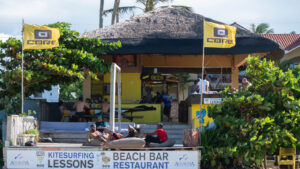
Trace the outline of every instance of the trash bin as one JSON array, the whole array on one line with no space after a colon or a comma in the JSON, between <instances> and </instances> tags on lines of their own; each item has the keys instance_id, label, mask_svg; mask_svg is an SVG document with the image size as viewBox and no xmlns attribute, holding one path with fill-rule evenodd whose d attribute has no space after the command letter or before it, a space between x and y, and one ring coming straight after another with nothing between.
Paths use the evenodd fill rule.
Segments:
<instances>
[{"instance_id":1,"label":"trash bin","mask_svg":"<svg viewBox=\"0 0 300 169\"><path fill-rule=\"evenodd\" d=\"M200 130L196 129L186 129L184 130L184 134L183 143L184 147L195 147L199 145Z\"/></svg>"}]
</instances>

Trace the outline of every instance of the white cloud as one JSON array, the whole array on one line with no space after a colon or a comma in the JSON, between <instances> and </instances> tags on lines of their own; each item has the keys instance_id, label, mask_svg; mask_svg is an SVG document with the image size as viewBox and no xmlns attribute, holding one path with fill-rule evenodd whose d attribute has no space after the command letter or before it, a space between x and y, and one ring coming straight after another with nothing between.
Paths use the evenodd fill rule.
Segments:
<instances>
[{"instance_id":1,"label":"white cloud","mask_svg":"<svg viewBox=\"0 0 300 169\"><path fill-rule=\"evenodd\" d=\"M7 34L1 33L0 34L0 40L4 42L4 41L8 40L9 37L13 37L12 36Z\"/></svg>"}]
</instances>

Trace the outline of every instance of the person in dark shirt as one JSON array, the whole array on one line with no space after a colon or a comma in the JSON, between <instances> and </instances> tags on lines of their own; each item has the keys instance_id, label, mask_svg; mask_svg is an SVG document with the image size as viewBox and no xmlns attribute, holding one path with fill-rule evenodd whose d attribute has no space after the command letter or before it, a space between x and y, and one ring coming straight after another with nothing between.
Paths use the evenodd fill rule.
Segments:
<instances>
[{"instance_id":1,"label":"person in dark shirt","mask_svg":"<svg viewBox=\"0 0 300 169\"><path fill-rule=\"evenodd\" d=\"M102 133L107 126L107 123L104 121L103 120L101 115L99 115L98 117L98 121L94 124L96 124L96 127L97 131L98 131Z\"/></svg>"},{"instance_id":2,"label":"person in dark shirt","mask_svg":"<svg viewBox=\"0 0 300 169\"><path fill-rule=\"evenodd\" d=\"M161 104L162 102L162 95L158 92L156 92L156 96L154 97L153 102L156 104Z\"/></svg>"},{"instance_id":3,"label":"person in dark shirt","mask_svg":"<svg viewBox=\"0 0 300 169\"><path fill-rule=\"evenodd\" d=\"M127 138L130 137L136 137L136 131L134 127L130 125L128 125L128 135L126 136Z\"/></svg>"},{"instance_id":4,"label":"person in dark shirt","mask_svg":"<svg viewBox=\"0 0 300 169\"><path fill-rule=\"evenodd\" d=\"M157 126L157 130L155 132L151 133L144 133L145 138L146 146L150 146L148 145L152 142L156 143L160 143L160 144L164 142L168 139L168 136L166 132L163 128L163 124L162 123L158 123ZM154 135L157 135L157 137L152 136Z\"/></svg>"},{"instance_id":5,"label":"person in dark shirt","mask_svg":"<svg viewBox=\"0 0 300 169\"><path fill-rule=\"evenodd\" d=\"M171 102L170 96L166 93L165 92L162 96L162 99L164 103L164 114L168 117L168 121L171 121L172 119L170 115L171 111L171 105L172 107Z\"/></svg>"}]
</instances>

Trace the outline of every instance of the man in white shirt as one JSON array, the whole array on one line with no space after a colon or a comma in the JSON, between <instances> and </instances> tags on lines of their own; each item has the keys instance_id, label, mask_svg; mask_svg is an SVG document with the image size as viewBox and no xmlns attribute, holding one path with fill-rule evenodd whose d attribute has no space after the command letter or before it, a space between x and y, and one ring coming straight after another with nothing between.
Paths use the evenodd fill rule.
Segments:
<instances>
[{"instance_id":1,"label":"man in white shirt","mask_svg":"<svg viewBox=\"0 0 300 169\"><path fill-rule=\"evenodd\" d=\"M203 88L203 93L208 93L209 89L209 81L206 80L206 74L204 74L203 83L202 90ZM197 91L199 88L199 92L201 95L201 85L202 81L200 78L199 81L195 86L193 90L193 91Z\"/></svg>"}]
</instances>

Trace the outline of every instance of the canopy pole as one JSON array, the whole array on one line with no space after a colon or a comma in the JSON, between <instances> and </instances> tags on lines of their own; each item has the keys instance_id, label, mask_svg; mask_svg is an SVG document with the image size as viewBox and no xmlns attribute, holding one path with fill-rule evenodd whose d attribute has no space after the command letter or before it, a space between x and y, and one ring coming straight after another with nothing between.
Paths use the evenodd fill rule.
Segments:
<instances>
[{"instance_id":1,"label":"canopy pole","mask_svg":"<svg viewBox=\"0 0 300 169\"><path fill-rule=\"evenodd\" d=\"M110 76L110 130L114 132L115 126L115 90L116 74L116 68L115 63L112 63L111 67Z\"/></svg>"},{"instance_id":2,"label":"canopy pole","mask_svg":"<svg viewBox=\"0 0 300 169\"><path fill-rule=\"evenodd\" d=\"M121 132L121 122L122 118L121 109L121 72L120 67L117 66L118 80L118 130L120 134Z\"/></svg>"},{"instance_id":3,"label":"canopy pole","mask_svg":"<svg viewBox=\"0 0 300 169\"><path fill-rule=\"evenodd\" d=\"M200 92L201 90L200 101L200 117L197 118L201 118L202 107L203 93L203 85L204 75L204 71L205 69L204 70L205 63L204 65L205 57L205 47L204 43L205 45L204 40L205 40L204 38L205 30L204 32L205 24L205 19L203 15L203 42L202 57L202 70L201 85ZM200 135L200 147L201 145L201 133ZM200 130L199 134L201 131L201 123L200 126Z\"/></svg>"},{"instance_id":4,"label":"canopy pole","mask_svg":"<svg viewBox=\"0 0 300 169\"><path fill-rule=\"evenodd\" d=\"M120 76L121 69L119 66L114 63L113 62L111 66L110 77L110 127L111 131L115 132L115 103L116 85L116 73L118 77L118 82L117 80L118 86L118 123L119 133L121 130L121 109L121 74Z\"/></svg>"},{"instance_id":5,"label":"canopy pole","mask_svg":"<svg viewBox=\"0 0 300 169\"><path fill-rule=\"evenodd\" d=\"M21 70L22 68L21 73L21 113L25 112L24 111L24 19L22 19L22 53Z\"/></svg>"}]
</instances>

